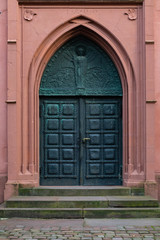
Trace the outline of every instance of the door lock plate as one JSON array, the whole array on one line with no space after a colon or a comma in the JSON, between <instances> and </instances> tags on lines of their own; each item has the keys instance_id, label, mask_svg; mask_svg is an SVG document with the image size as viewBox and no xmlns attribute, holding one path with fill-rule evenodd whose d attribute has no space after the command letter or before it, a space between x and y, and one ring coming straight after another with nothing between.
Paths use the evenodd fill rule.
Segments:
<instances>
[{"instance_id":1,"label":"door lock plate","mask_svg":"<svg viewBox=\"0 0 160 240\"><path fill-rule=\"evenodd\" d=\"M85 143L85 142L90 140L90 138L83 138L82 142Z\"/></svg>"}]
</instances>

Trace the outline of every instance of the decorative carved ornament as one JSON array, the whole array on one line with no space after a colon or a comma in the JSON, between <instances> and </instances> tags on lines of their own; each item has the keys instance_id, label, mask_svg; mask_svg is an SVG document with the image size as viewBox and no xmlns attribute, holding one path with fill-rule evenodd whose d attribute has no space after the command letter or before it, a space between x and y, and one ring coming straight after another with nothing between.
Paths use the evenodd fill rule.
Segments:
<instances>
[{"instance_id":1,"label":"decorative carved ornament","mask_svg":"<svg viewBox=\"0 0 160 240\"><path fill-rule=\"evenodd\" d=\"M24 15L24 19L27 21L31 21L33 19L34 15L38 15L36 13L31 10L25 10Z\"/></svg>"},{"instance_id":2,"label":"decorative carved ornament","mask_svg":"<svg viewBox=\"0 0 160 240\"><path fill-rule=\"evenodd\" d=\"M66 43L52 56L47 65L44 71L41 82L40 89L40 95L46 96L61 95L86 95L117 96L122 96L122 90L121 81L118 72L114 63L107 53L102 50L99 46L85 37L80 36L70 40Z\"/></svg>"},{"instance_id":3,"label":"decorative carved ornament","mask_svg":"<svg viewBox=\"0 0 160 240\"><path fill-rule=\"evenodd\" d=\"M126 14L124 15L128 15L128 19L133 21L134 20L138 19L137 18L137 10L135 9L128 9L128 11L124 13Z\"/></svg>"}]
</instances>

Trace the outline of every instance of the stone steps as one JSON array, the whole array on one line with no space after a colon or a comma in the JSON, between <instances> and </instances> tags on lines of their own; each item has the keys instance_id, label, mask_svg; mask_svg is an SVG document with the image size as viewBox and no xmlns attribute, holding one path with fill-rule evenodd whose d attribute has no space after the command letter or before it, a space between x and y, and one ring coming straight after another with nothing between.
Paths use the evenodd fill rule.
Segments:
<instances>
[{"instance_id":1,"label":"stone steps","mask_svg":"<svg viewBox=\"0 0 160 240\"><path fill-rule=\"evenodd\" d=\"M144 189L142 188L133 188L118 186L119 187L101 186L57 186L53 187L48 187L28 188L20 188L19 191L19 195L24 196L119 196L138 195L144 195Z\"/></svg>"},{"instance_id":2,"label":"stone steps","mask_svg":"<svg viewBox=\"0 0 160 240\"><path fill-rule=\"evenodd\" d=\"M98 208L119 207L125 208L127 207L131 208L134 207L138 208L139 207L158 207L159 205L157 201L157 200L151 198L146 196L92 196L69 196L71 197L65 196L55 196L57 197L49 196L16 196L18 197L13 197L9 199L6 203L6 207L11 208Z\"/></svg>"},{"instance_id":3,"label":"stone steps","mask_svg":"<svg viewBox=\"0 0 160 240\"><path fill-rule=\"evenodd\" d=\"M148 196L144 196L144 191L142 188L116 187L105 187L101 186L95 187L89 187L73 186L71 187L46 187L30 188L26 189L22 188L19 189L19 195L11 198L7 200L5 204L1 205L0 210L0 218L20 217L29 218L69 218L131 218L160 218L160 210L158 201Z\"/></svg>"},{"instance_id":4,"label":"stone steps","mask_svg":"<svg viewBox=\"0 0 160 240\"><path fill-rule=\"evenodd\" d=\"M85 209L79 208L0 208L0 218L10 218L14 217L29 218L41 218L45 219L58 218L68 219L93 218L159 218L160 216L160 208L83 208Z\"/></svg>"}]
</instances>

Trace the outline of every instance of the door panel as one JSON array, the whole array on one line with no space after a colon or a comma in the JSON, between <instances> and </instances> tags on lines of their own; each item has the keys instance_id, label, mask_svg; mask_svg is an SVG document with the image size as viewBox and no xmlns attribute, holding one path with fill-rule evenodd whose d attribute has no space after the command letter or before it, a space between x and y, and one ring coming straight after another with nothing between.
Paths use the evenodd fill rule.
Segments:
<instances>
[{"instance_id":1,"label":"door panel","mask_svg":"<svg viewBox=\"0 0 160 240\"><path fill-rule=\"evenodd\" d=\"M85 135L89 140L85 142L84 152L85 160L85 167L84 185L117 185L121 184L120 172L121 158L121 103L120 99L116 98L111 99L107 98L99 99L101 98L91 98L85 100L85 109L86 114L85 121Z\"/></svg>"},{"instance_id":2,"label":"door panel","mask_svg":"<svg viewBox=\"0 0 160 240\"><path fill-rule=\"evenodd\" d=\"M63 100L55 100L51 99L52 100L46 99L41 100L41 163L41 185L79 185L79 147L78 143L79 135L78 104L78 100L71 100L67 99Z\"/></svg>"},{"instance_id":3,"label":"door panel","mask_svg":"<svg viewBox=\"0 0 160 240\"><path fill-rule=\"evenodd\" d=\"M121 147L122 138L121 134L122 130L121 113L121 97L116 97L104 98L99 97L95 98L91 97L67 98L63 99L50 97L52 98L41 98L40 104L41 106L41 119L40 123L41 135L41 185L121 185L121 154L122 145Z\"/></svg>"}]
</instances>

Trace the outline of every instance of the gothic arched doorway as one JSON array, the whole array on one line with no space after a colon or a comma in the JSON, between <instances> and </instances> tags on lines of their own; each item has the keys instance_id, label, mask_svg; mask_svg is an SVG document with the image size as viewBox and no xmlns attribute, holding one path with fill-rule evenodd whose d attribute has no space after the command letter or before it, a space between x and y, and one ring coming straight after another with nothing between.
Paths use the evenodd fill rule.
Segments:
<instances>
[{"instance_id":1,"label":"gothic arched doorway","mask_svg":"<svg viewBox=\"0 0 160 240\"><path fill-rule=\"evenodd\" d=\"M107 53L96 44L87 38L79 36L70 40L61 47L56 52L49 61L44 71L41 81L39 93L40 97L40 165L41 169L40 182L41 185L122 185L122 90L121 81L115 65Z\"/></svg>"}]
</instances>

